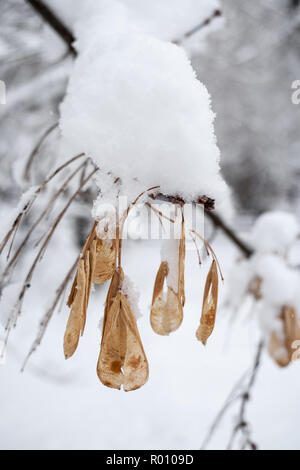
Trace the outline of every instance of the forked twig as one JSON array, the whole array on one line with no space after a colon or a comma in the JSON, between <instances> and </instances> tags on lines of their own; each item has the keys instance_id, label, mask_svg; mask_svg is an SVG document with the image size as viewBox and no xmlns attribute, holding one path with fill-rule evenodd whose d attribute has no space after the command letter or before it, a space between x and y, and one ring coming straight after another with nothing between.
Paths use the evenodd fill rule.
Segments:
<instances>
[{"instance_id":1,"label":"forked twig","mask_svg":"<svg viewBox=\"0 0 300 470\"><path fill-rule=\"evenodd\" d=\"M0 245L0 256L8 242L11 237L15 233L18 228L23 216L27 214L33 205L36 199L39 194L57 174L61 172L65 168L72 163L86 154L82 153L67 161L60 166L52 173L50 175L46 180L38 186L33 195L30 201L27 201L15 219L10 230L6 234Z\"/></svg>"},{"instance_id":2,"label":"forked twig","mask_svg":"<svg viewBox=\"0 0 300 470\"><path fill-rule=\"evenodd\" d=\"M59 214L53 224L46 238L34 260L32 265L28 272L23 285L16 304L8 321L6 328L7 332L6 343L7 343L10 332L12 328L16 326L17 320L21 312L24 299L27 290L30 285L31 279L34 272L38 263L41 259L57 227L74 200L78 196L82 190L84 186L92 177L96 173L97 169L94 169L85 179L76 191L69 200L65 207Z\"/></svg>"},{"instance_id":3,"label":"forked twig","mask_svg":"<svg viewBox=\"0 0 300 470\"><path fill-rule=\"evenodd\" d=\"M41 320L38 333L25 359L20 372L24 372L26 366L29 360L32 355L40 345L46 332L48 326L51 319L60 300L63 296L65 290L76 268L78 263L79 257L77 257L74 263L70 269L59 287L56 292L56 295L52 304L46 313Z\"/></svg>"},{"instance_id":4,"label":"forked twig","mask_svg":"<svg viewBox=\"0 0 300 470\"><path fill-rule=\"evenodd\" d=\"M29 156L24 170L24 174L23 176L24 180L28 180L29 178L29 173L34 160L36 156L40 150L43 144L49 135L58 127L58 123L54 123L56 124L51 125L43 134L36 145L35 146Z\"/></svg>"},{"instance_id":5,"label":"forked twig","mask_svg":"<svg viewBox=\"0 0 300 470\"><path fill-rule=\"evenodd\" d=\"M232 432L227 449L231 449L238 432L241 432L244 438L244 441L242 445L242 450L249 448L253 450L257 450L257 445L252 440L250 434L250 426L246 419L246 407L250 400L252 391L255 384L260 365L261 365L261 360L264 347L264 341L259 341L252 368L246 372L233 388L221 409L212 424L201 446L200 450L205 450L217 430L219 425L226 413L237 401L241 400L238 423L237 423ZM249 376L248 382L243 391L243 386Z\"/></svg>"},{"instance_id":6,"label":"forked twig","mask_svg":"<svg viewBox=\"0 0 300 470\"><path fill-rule=\"evenodd\" d=\"M65 189L69 183L85 165L87 161L86 159L79 167L77 167L65 181L60 188L56 191L43 211L29 230L10 261L2 275L0 284L0 286L10 273L15 266L23 249L24 249L32 234L51 208L54 203L60 195Z\"/></svg>"}]
</instances>

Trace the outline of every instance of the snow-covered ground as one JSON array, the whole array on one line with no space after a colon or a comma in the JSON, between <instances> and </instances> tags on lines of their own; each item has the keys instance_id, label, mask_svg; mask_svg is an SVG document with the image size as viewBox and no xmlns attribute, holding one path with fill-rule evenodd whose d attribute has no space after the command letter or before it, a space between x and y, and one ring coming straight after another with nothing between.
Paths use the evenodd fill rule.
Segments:
<instances>
[{"instance_id":1,"label":"snow-covered ground","mask_svg":"<svg viewBox=\"0 0 300 470\"><path fill-rule=\"evenodd\" d=\"M5 365L0 365L0 448L5 449L199 449L210 424L234 385L252 363L258 339L257 321L242 317L231 323L230 316L220 308L215 331L205 348L195 339L195 332L200 318L205 268L199 268L195 251L187 251L186 278L187 301L183 326L169 337L161 337L154 334L150 327L149 314L154 278L160 261L158 242L126 242L124 254L124 268L141 292L140 306L144 315L138 322L145 349L150 365L150 377L147 385L134 392L126 393L103 387L97 378L96 368L100 339L99 321L101 317L107 287L98 287L90 304L86 331L74 358L64 361L62 343L68 312L67 307L53 318L41 347L32 358L24 374L20 374L20 367L37 330L38 320L45 310L49 298L59 283L59 275L68 270L75 253L68 249L70 233L64 229L64 236L51 246L47 258L41 262L48 264L48 269L41 268L42 276L36 275L31 294L27 298L18 329L11 336ZM298 425L300 416L299 407L300 386L299 375L300 362L281 371L265 353L252 400L248 409L248 417L253 429L253 439L261 449L300 449ZM237 411L234 407L228 414L211 444L211 449L223 449L227 444ZM220 235L213 245L219 256L226 278L235 254L227 241ZM221 290L223 297L227 280Z\"/></svg>"}]
</instances>

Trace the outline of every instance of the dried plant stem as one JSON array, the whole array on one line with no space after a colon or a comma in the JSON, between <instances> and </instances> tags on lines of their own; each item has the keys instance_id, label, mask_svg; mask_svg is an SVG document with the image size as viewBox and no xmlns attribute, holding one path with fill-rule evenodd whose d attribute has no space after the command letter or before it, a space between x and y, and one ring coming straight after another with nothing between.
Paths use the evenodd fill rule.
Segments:
<instances>
[{"instance_id":1,"label":"dried plant stem","mask_svg":"<svg viewBox=\"0 0 300 470\"><path fill-rule=\"evenodd\" d=\"M204 208L206 216L212 221L215 227L220 229L233 244L237 246L242 253L248 258L254 254L254 250L243 241L234 230L225 223L225 222L217 213L213 212L214 206L214 200L206 196L201 196L195 201L185 201L181 198L177 196L173 196L165 195L161 193L151 194L150 197L155 200L160 200L174 204L178 204L183 205L188 202L197 205L202 205Z\"/></svg>"},{"instance_id":2,"label":"dried plant stem","mask_svg":"<svg viewBox=\"0 0 300 470\"><path fill-rule=\"evenodd\" d=\"M262 341L258 344L258 348L255 357L254 363L248 384L246 389L241 397L241 401L239 413L239 417L238 422L233 431L227 448L229 450L231 449L234 443L236 437L239 431L241 432L244 440L240 450L250 449L253 450L257 450L257 446L251 438L251 432L249 424L246 418L246 409L251 397L251 393L256 381L259 369L261 362L262 354L264 346L264 342Z\"/></svg>"},{"instance_id":3,"label":"dried plant stem","mask_svg":"<svg viewBox=\"0 0 300 470\"><path fill-rule=\"evenodd\" d=\"M50 134L58 127L58 123L54 123L56 124L51 125L43 134L36 145L35 146L29 156L25 167L24 172L23 178L27 181L29 178L30 171L34 160L41 148L43 144Z\"/></svg>"},{"instance_id":4,"label":"dried plant stem","mask_svg":"<svg viewBox=\"0 0 300 470\"><path fill-rule=\"evenodd\" d=\"M152 205L148 202L146 202L145 205L155 212L158 216L167 220L172 223L176 222L172 219L163 214L160 210L158 210Z\"/></svg>"},{"instance_id":5,"label":"dried plant stem","mask_svg":"<svg viewBox=\"0 0 300 470\"><path fill-rule=\"evenodd\" d=\"M209 256L209 251L210 251L212 255L214 260L215 260L218 267L219 271L222 281L224 281L224 279L220 265L217 257L213 249L210 244L206 241L204 237L203 237L197 232L193 230L191 230L191 234L192 233L200 239L204 244L206 248L208 254Z\"/></svg>"},{"instance_id":6,"label":"dried plant stem","mask_svg":"<svg viewBox=\"0 0 300 470\"><path fill-rule=\"evenodd\" d=\"M26 215L31 208L40 192L44 189L53 178L65 168L72 163L86 154L82 153L67 161L60 166L52 173L48 177L44 182L39 185L35 191L31 200L25 204L14 221L11 228L5 236L0 245L0 255L2 253L10 238L15 232L18 228L21 221L24 215Z\"/></svg>"},{"instance_id":7,"label":"dried plant stem","mask_svg":"<svg viewBox=\"0 0 300 470\"><path fill-rule=\"evenodd\" d=\"M44 242L34 260L33 264L29 270L24 282L22 289L18 297L18 299L11 316L8 321L6 329L7 329L7 333L6 344L12 327L15 327L18 318L21 312L25 294L30 284L32 276L38 263L41 259L57 227L74 200L78 196L82 190L84 186L92 177L96 173L97 169L94 169L85 179L76 191L69 200L65 207L59 214L53 224Z\"/></svg>"},{"instance_id":8,"label":"dried plant stem","mask_svg":"<svg viewBox=\"0 0 300 470\"><path fill-rule=\"evenodd\" d=\"M188 39L200 31L204 28L211 24L214 19L222 16L222 11L218 9L215 9L212 14L200 23L190 30L185 33L182 37L182 38L172 41L176 44L180 44L186 39Z\"/></svg>"},{"instance_id":9,"label":"dried plant stem","mask_svg":"<svg viewBox=\"0 0 300 470\"><path fill-rule=\"evenodd\" d=\"M257 446L251 438L250 426L246 418L246 409L251 397L252 392L255 384L260 367L264 346L264 341L260 341L257 348L252 368L243 375L243 376L234 387L222 408L217 415L210 428L208 433L201 446L201 450L205 450L219 426L228 409L240 400L240 406L239 410L238 421L233 430L227 448L229 450L231 449L239 432L242 434L243 440L240 450L244 450L247 448L253 450L257 450ZM247 381L246 385L244 386L245 381Z\"/></svg>"},{"instance_id":10,"label":"dried plant stem","mask_svg":"<svg viewBox=\"0 0 300 470\"><path fill-rule=\"evenodd\" d=\"M29 240L32 234L51 208L54 203L70 182L85 165L86 161L75 169L71 174L65 181L61 187L56 191L51 199L43 211L29 230L23 240L20 244L13 257L10 261L1 277L1 281L0 286L10 273L16 264L22 251Z\"/></svg>"},{"instance_id":11,"label":"dried plant stem","mask_svg":"<svg viewBox=\"0 0 300 470\"><path fill-rule=\"evenodd\" d=\"M52 304L46 313L43 317L40 323L39 330L35 340L32 345L25 359L22 367L21 372L24 372L26 366L29 360L32 355L40 345L46 332L48 326L50 321L61 298L62 298L70 280L73 275L78 263L79 257L77 257L74 263L70 269L59 287L56 292L56 295Z\"/></svg>"},{"instance_id":12,"label":"dried plant stem","mask_svg":"<svg viewBox=\"0 0 300 470\"><path fill-rule=\"evenodd\" d=\"M129 214L131 209L136 205L140 198L150 191L152 191L161 187L159 186L154 186L147 189L138 195L134 201L130 204L122 216L120 222L119 221L119 214L117 214L117 218L118 222L117 227L117 231L118 247L119 245L118 252L118 265L119 269L121 267L122 251L122 236L126 220Z\"/></svg>"}]
</instances>

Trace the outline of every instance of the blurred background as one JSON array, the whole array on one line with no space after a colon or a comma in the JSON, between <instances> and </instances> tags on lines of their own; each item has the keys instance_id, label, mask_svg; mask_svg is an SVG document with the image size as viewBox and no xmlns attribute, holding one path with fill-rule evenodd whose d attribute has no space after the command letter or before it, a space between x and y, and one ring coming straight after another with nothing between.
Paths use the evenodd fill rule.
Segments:
<instances>
[{"instance_id":1,"label":"blurred background","mask_svg":"<svg viewBox=\"0 0 300 470\"><path fill-rule=\"evenodd\" d=\"M93 292L86 333L75 356L68 362L64 361L62 344L68 309L62 305L52 318L40 348L31 358L24 372L20 373L21 366L37 334L41 317L46 313L61 282L73 263L91 226L91 207L97 190L91 183L68 211L35 274L17 329L11 333L5 358L0 365L0 448L7 449L199 449L211 423L233 386L251 364L259 336L255 318L241 316L232 322L230 313L221 308L214 337L205 349L195 339L195 331L201 311L205 266L200 271L194 251L187 254L187 303L183 328L169 337L161 338L151 332L148 317L153 283L159 263L159 245L155 242L127 241L125 254L128 274L140 291L140 306L144 315L138 323L150 366L150 380L142 390L127 394L102 387L95 373L101 333L99 325L106 293L106 285ZM197 47L193 44L192 62L199 79L208 87L216 117L216 133L222 156L222 171L232 190L233 217L231 209L221 215L244 237L258 215L270 209L284 209L300 216L299 190L300 186L300 106L292 103L292 83L300 78L300 2L296 0L259 0L255 2L224 0L220 5L223 19L216 28L209 28ZM65 44L25 0L1 0L0 5L0 79L6 83L6 105L0 105L0 152L1 240L6 232L10 218L23 192L42 181L57 165L59 105L63 98L73 59ZM298 426L300 416L299 399L299 363L281 372L268 356L263 356L263 365L248 412L254 439L261 449L300 449ZM9 283L3 285L0 316L4 326L32 257L32 250L54 216L51 212L31 241ZM207 233L213 232L214 242L226 278L240 252L219 232L215 233L207 221ZM238 412L234 410L223 421L209 447L214 449L224 448ZM72 32L73 16L71 0L62 8L56 0L48 3ZM41 197L20 229L20 237L55 190L51 186ZM63 209L75 186L70 186L56 203L55 211ZM0 260L1 271L5 270L6 260L4 255ZM222 289L222 296L226 296L226 281ZM6 335L2 326L1 340Z\"/></svg>"}]
</instances>

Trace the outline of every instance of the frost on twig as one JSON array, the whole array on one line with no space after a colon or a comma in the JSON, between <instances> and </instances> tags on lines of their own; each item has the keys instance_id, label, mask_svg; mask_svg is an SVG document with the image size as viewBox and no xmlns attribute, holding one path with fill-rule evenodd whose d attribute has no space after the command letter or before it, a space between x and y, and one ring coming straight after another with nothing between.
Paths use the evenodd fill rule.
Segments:
<instances>
[{"instance_id":1,"label":"frost on twig","mask_svg":"<svg viewBox=\"0 0 300 470\"><path fill-rule=\"evenodd\" d=\"M65 214L75 199L81 192L86 183L90 180L97 170L98 169L94 169L84 180L77 189L72 195L65 206L56 218L53 224L50 228L43 243L36 256L26 276L23 286L18 295L16 303L8 319L6 327L7 334L6 339L6 343L12 328L16 326L19 315L20 316L22 308L25 295L27 291L30 286L31 280L38 263L42 258L53 235L57 227L63 218Z\"/></svg>"}]
</instances>

